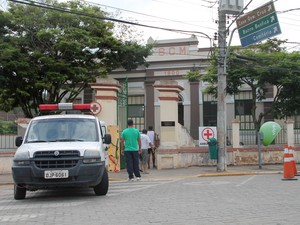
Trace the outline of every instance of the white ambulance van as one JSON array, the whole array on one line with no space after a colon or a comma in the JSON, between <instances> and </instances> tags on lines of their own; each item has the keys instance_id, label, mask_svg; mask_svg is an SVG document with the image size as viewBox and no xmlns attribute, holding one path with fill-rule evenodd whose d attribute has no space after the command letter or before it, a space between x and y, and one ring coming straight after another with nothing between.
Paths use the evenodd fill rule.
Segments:
<instances>
[{"instance_id":1,"label":"white ambulance van","mask_svg":"<svg viewBox=\"0 0 300 225\"><path fill-rule=\"evenodd\" d=\"M106 169L106 157L107 145L111 143L111 135L107 134L105 124L94 115L74 114L65 114L41 116L33 118L30 122L26 130L24 137L16 137L16 145L18 148L13 159L12 172L14 183L14 198L17 200L26 198L26 191L34 191L39 189L43 189L65 187L89 187L93 188L96 195L107 195L109 183L108 173ZM67 112L69 110L90 110L90 104L83 104L61 103L57 104L40 105L40 110L62 110Z\"/></svg>"}]
</instances>

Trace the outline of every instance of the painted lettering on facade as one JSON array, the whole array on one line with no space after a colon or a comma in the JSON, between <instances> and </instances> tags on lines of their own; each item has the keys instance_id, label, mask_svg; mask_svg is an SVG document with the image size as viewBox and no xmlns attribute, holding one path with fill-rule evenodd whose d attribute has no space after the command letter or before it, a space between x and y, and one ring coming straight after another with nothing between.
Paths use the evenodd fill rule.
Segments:
<instances>
[{"instance_id":1,"label":"painted lettering on facade","mask_svg":"<svg viewBox=\"0 0 300 225\"><path fill-rule=\"evenodd\" d=\"M173 47L162 47L158 48L158 54L159 56L176 55L187 55L187 51L186 46L175 46Z\"/></svg>"},{"instance_id":2,"label":"painted lettering on facade","mask_svg":"<svg viewBox=\"0 0 300 225\"><path fill-rule=\"evenodd\" d=\"M168 71L164 71L164 75L179 75L180 74L179 70L166 70Z\"/></svg>"},{"instance_id":3,"label":"painted lettering on facade","mask_svg":"<svg viewBox=\"0 0 300 225\"><path fill-rule=\"evenodd\" d=\"M154 76L178 76L186 74L189 70L172 69L166 69L168 70L164 70L156 71L154 72Z\"/></svg>"}]
</instances>

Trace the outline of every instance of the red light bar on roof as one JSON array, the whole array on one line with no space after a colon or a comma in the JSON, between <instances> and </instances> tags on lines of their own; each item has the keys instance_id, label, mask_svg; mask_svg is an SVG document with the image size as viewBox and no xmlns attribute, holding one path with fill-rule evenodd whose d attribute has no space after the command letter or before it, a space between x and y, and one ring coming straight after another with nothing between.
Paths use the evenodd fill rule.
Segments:
<instances>
[{"instance_id":1,"label":"red light bar on roof","mask_svg":"<svg viewBox=\"0 0 300 225\"><path fill-rule=\"evenodd\" d=\"M76 110L90 110L91 105L89 104L73 104L73 109Z\"/></svg>"},{"instance_id":2,"label":"red light bar on roof","mask_svg":"<svg viewBox=\"0 0 300 225\"><path fill-rule=\"evenodd\" d=\"M58 104L43 104L39 105L40 112L41 111L47 111L58 110Z\"/></svg>"},{"instance_id":3,"label":"red light bar on roof","mask_svg":"<svg viewBox=\"0 0 300 225\"><path fill-rule=\"evenodd\" d=\"M65 110L90 110L90 104L82 104L64 103L60 103L58 104L43 104L39 105L40 112L41 111L46 111Z\"/></svg>"}]
</instances>

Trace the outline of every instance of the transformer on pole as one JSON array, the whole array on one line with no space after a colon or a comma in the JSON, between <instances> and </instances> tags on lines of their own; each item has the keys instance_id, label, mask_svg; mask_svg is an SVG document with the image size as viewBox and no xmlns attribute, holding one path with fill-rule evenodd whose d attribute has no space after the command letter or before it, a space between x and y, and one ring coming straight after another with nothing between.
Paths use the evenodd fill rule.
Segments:
<instances>
[{"instance_id":1,"label":"transformer on pole","mask_svg":"<svg viewBox=\"0 0 300 225\"><path fill-rule=\"evenodd\" d=\"M236 15L240 13L243 9L244 5L244 0L220 0L219 11L226 14L231 14Z\"/></svg>"}]
</instances>

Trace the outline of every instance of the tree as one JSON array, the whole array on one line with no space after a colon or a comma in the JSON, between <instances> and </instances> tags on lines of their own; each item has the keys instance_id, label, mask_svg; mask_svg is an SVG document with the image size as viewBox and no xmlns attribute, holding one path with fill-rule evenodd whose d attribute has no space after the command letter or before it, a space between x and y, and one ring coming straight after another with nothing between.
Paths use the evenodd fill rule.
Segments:
<instances>
[{"instance_id":1,"label":"tree","mask_svg":"<svg viewBox=\"0 0 300 225\"><path fill-rule=\"evenodd\" d=\"M201 75L198 70L191 70L193 71L188 71L185 76L185 78L186 78L191 82L195 81L199 81L199 80L201 76Z\"/></svg>"},{"instance_id":2,"label":"tree","mask_svg":"<svg viewBox=\"0 0 300 225\"><path fill-rule=\"evenodd\" d=\"M300 103L300 55L298 52L288 53L281 45L285 42L275 39L272 40L269 40L264 44L257 45L244 49L236 47L231 49L227 71L227 83L226 92L231 95L240 93L242 85L246 85L251 88L252 100L252 108L251 113L255 129L258 133L263 119L266 115L270 115L275 118L283 118L289 116L295 115L296 110L299 109ZM211 65L208 69L208 73L201 76L201 79L210 83L206 90L207 93L214 94L216 97L217 71L217 58L215 54L211 59ZM274 92L275 94L273 100L274 102L269 109L261 112L257 112L257 102L266 99L266 87L271 85L275 88Z\"/></svg>"},{"instance_id":3,"label":"tree","mask_svg":"<svg viewBox=\"0 0 300 225\"><path fill-rule=\"evenodd\" d=\"M74 11L88 14L89 16L71 14L43 8L12 3L7 11L0 11L0 80L1 84L0 95L0 110L8 111L20 105L26 117L31 118L38 114L38 105L46 102L51 103L60 103L64 97L71 103L86 86L91 82L95 82L97 77L106 77L109 72L119 67L123 67L127 70L135 69L140 65L145 65L145 58L150 54L151 46L142 46L131 40L122 40L115 37L113 33L114 26L112 22L101 20L106 14L99 8L76 1L65 3L59 3L54 0L45 2L59 8L67 8Z\"/></svg>"}]
</instances>

